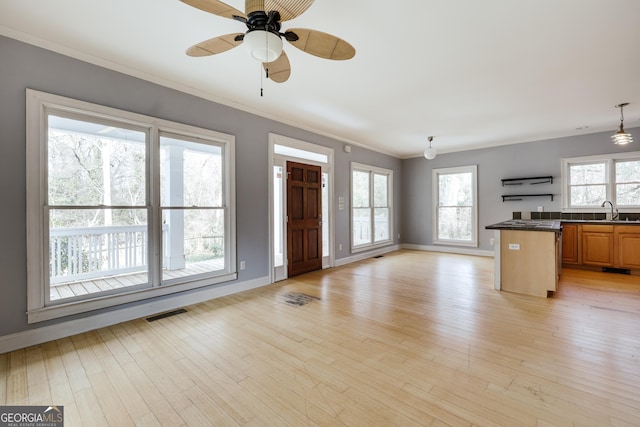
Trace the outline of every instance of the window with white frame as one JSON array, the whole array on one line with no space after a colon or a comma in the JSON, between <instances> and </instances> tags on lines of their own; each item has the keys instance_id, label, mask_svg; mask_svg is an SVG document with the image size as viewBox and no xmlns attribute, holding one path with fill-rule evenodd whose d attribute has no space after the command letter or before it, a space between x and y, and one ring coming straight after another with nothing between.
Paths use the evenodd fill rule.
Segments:
<instances>
[{"instance_id":1,"label":"window with white frame","mask_svg":"<svg viewBox=\"0 0 640 427\"><path fill-rule=\"evenodd\" d=\"M351 189L352 199L351 208L352 224L352 250L365 249L380 245L389 244L392 240L392 187L393 171L387 169L370 166L353 162L351 166Z\"/></svg>"},{"instance_id":2,"label":"window with white frame","mask_svg":"<svg viewBox=\"0 0 640 427\"><path fill-rule=\"evenodd\" d=\"M437 169L432 170L433 192L433 237L434 243L465 246L477 246L477 165Z\"/></svg>"},{"instance_id":3,"label":"window with white frame","mask_svg":"<svg viewBox=\"0 0 640 427\"><path fill-rule=\"evenodd\" d=\"M630 210L640 208L640 152L623 153L562 159L562 205L563 211L571 212L590 211L588 212L598 211L605 200L611 201L618 208Z\"/></svg>"},{"instance_id":4,"label":"window with white frame","mask_svg":"<svg viewBox=\"0 0 640 427\"><path fill-rule=\"evenodd\" d=\"M27 192L28 294L29 322L40 321L236 279L235 254L234 176L233 172L234 140L233 136L30 90L27 94L28 117L27 138Z\"/></svg>"}]
</instances>

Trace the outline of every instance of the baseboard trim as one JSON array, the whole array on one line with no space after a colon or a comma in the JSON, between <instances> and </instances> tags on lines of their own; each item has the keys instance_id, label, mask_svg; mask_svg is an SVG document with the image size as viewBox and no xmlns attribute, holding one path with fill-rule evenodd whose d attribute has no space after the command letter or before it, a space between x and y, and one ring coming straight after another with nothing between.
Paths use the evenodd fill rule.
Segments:
<instances>
[{"instance_id":1,"label":"baseboard trim","mask_svg":"<svg viewBox=\"0 0 640 427\"><path fill-rule=\"evenodd\" d=\"M247 281L218 285L205 289L171 296L158 301L154 301L128 308L121 309L89 317L50 325L0 337L0 354L89 331L148 316L221 297L265 286L270 284L268 276Z\"/></svg>"},{"instance_id":2,"label":"baseboard trim","mask_svg":"<svg viewBox=\"0 0 640 427\"><path fill-rule=\"evenodd\" d=\"M471 248L428 245L402 244L401 247L403 249L418 250L425 251L440 252L457 254L468 255L482 256L489 257L494 257L494 251L483 250Z\"/></svg>"},{"instance_id":3,"label":"baseboard trim","mask_svg":"<svg viewBox=\"0 0 640 427\"><path fill-rule=\"evenodd\" d=\"M399 250L401 248L400 245L393 245L365 252L359 253L355 255L335 260L335 267L346 265L355 262L374 257L374 256L383 255L387 253Z\"/></svg>"}]
</instances>

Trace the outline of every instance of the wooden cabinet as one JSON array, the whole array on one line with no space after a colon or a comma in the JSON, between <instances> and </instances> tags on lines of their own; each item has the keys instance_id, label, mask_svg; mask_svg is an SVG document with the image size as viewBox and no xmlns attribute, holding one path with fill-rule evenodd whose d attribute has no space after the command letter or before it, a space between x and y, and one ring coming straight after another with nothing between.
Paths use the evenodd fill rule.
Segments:
<instances>
[{"instance_id":1,"label":"wooden cabinet","mask_svg":"<svg viewBox=\"0 0 640 427\"><path fill-rule=\"evenodd\" d=\"M586 266L591 267L604 267L640 270L640 225L594 224L582 224L562 223L562 264L568 267Z\"/></svg>"},{"instance_id":2,"label":"wooden cabinet","mask_svg":"<svg viewBox=\"0 0 640 427\"><path fill-rule=\"evenodd\" d=\"M580 254L581 243L579 237L579 226L576 224L562 224L562 263L568 265L579 265L581 262L581 252Z\"/></svg>"},{"instance_id":3,"label":"wooden cabinet","mask_svg":"<svg viewBox=\"0 0 640 427\"><path fill-rule=\"evenodd\" d=\"M614 265L614 225L598 225L586 224L582 226L582 264L594 266L610 267Z\"/></svg>"},{"instance_id":4,"label":"wooden cabinet","mask_svg":"<svg viewBox=\"0 0 640 427\"><path fill-rule=\"evenodd\" d=\"M640 269L640 226L615 226L616 255L615 266L619 268Z\"/></svg>"}]
</instances>

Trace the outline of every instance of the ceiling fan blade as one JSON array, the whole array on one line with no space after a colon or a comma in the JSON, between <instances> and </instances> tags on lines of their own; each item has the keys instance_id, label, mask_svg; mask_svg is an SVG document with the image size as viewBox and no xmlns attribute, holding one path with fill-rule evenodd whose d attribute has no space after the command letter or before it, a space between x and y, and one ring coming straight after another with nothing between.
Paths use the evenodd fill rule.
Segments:
<instances>
[{"instance_id":1,"label":"ceiling fan blade","mask_svg":"<svg viewBox=\"0 0 640 427\"><path fill-rule=\"evenodd\" d=\"M187 49L186 54L193 57L197 57L208 56L218 54L234 48L242 43L242 38L236 39L239 36L244 36L244 33L235 33L233 34L229 34L213 38L199 43Z\"/></svg>"},{"instance_id":2,"label":"ceiling fan blade","mask_svg":"<svg viewBox=\"0 0 640 427\"><path fill-rule=\"evenodd\" d=\"M268 63L263 63L263 67L268 73L268 77L275 82L280 83L287 81L290 75L291 70L290 63L287 56L285 52L283 51L278 59L272 62Z\"/></svg>"},{"instance_id":3,"label":"ceiling fan blade","mask_svg":"<svg viewBox=\"0 0 640 427\"><path fill-rule=\"evenodd\" d=\"M220 1L216 0L179 0L184 3L207 12L223 17L231 19L234 19L234 16L246 17L244 13Z\"/></svg>"},{"instance_id":4,"label":"ceiling fan blade","mask_svg":"<svg viewBox=\"0 0 640 427\"><path fill-rule=\"evenodd\" d=\"M314 0L264 0L265 11L268 12L276 9L281 15L281 22L290 20L295 18L303 13L313 4Z\"/></svg>"},{"instance_id":5,"label":"ceiling fan blade","mask_svg":"<svg viewBox=\"0 0 640 427\"><path fill-rule=\"evenodd\" d=\"M294 33L298 36L298 40L289 42L297 48L308 53L322 58L334 60L345 60L353 58L356 52L354 47L347 42L333 35L314 30L299 28L295 28L288 31Z\"/></svg>"},{"instance_id":6,"label":"ceiling fan blade","mask_svg":"<svg viewBox=\"0 0 640 427\"><path fill-rule=\"evenodd\" d=\"M246 16L249 16L252 12L261 11L265 11L265 0L245 0L245 12Z\"/></svg>"}]
</instances>

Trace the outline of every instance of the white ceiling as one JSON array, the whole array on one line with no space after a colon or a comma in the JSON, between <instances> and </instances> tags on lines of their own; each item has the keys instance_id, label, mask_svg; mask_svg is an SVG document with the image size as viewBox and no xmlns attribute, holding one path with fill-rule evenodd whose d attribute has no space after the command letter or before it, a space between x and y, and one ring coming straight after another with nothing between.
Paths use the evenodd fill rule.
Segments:
<instances>
[{"instance_id":1,"label":"white ceiling","mask_svg":"<svg viewBox=\"0 0 640 427\"><path fill-rule=\"evenodd\" d=\"M625 109L625 128L640 127L640 0L546 0L528 1L500 0L407 0L403 1L349 0L318 0L302 15L283 24L283 30L300 26L330 33L349 41L356 49L356 57L347 61L333 61L317 58L284 43L293 69L289 81L279 84L263 79L260 64L249 58L242 46L212 57L192 58L183 53L189 46L214 36L245 31L241 23L204 12L176 0L114 0L97 2L82 0L0 0L0 34L24 41L315 132L403 158L421 155L430 134L435 136L433 144L441 153L617 129L620 111L613 106L622 102L632 103ZM227 0L227 4L244 11L244 0ZM261 79L264 86L264 97L260 97Z\"/></svg>"}]
</instances>

